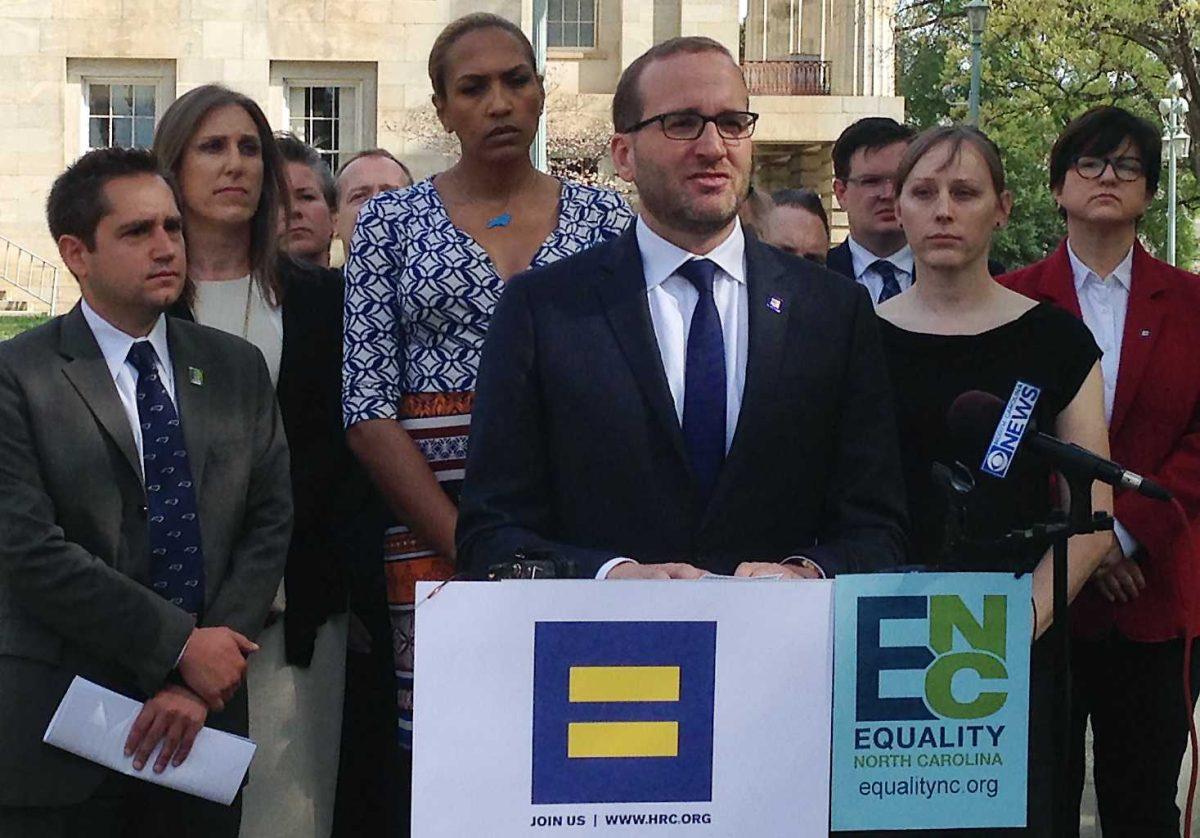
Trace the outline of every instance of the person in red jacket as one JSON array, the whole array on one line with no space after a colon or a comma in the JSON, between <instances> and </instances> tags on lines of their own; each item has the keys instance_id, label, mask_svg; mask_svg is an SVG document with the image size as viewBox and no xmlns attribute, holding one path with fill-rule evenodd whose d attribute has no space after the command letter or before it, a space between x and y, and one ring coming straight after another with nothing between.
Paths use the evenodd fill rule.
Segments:
<instances>
[{"instance_id":1,"label":"person in red jacket","mask_svg":"<svg viewBox=\"0 0 1200 838\"><path fill-rule=\"evenodd\" d=\"M1072 608L1074 689L1072 701L1074 800L1078 807L1084 778L1084 732L1090 716L1093 731L1094 775L1102 830L1106 836L1179 836L1180 814L1174 797L1189 724L1182 697L1184 638L1196 632L1200 577L1192 565L1200 515L1200 278L1151 257L1137 240L1137 227L1157 189L1161 165L1160 139L1154 126L1124 110L1108 106L1090 109L1067 126L1050 153L1050 186L1067 225L1067 238L1049 258L1000 278L1002 283L1033 298L1053 302L1083 319L1100 345L1112 458L1123 466L1163 484L1179 499L1191 523L1186 531L1169 505L1126 491L1115 496L1116 543ZM1200 686L1200 652L1192 658L1192 706Z\"/></svg>"}]
</instances>

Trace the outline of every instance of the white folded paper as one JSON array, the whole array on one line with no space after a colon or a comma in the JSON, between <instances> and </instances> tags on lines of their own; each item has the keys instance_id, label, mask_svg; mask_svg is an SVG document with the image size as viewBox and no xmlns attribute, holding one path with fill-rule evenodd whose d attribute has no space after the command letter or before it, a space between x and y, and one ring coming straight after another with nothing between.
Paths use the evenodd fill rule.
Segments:
<instances>
[{"instance_id":1,"label":"white folded paper","mask_svg":"<svg viewBox=\"0 0 1200 838\"><path fill-rule=\"evenodd\" d=\"M178 767L169 765L161 774L153 771L154 753L140 772L133 768L132 758L124 755L124 745L131 727L144 705L76 675L42 737L44 742L124 774L227 805L233 802L257 747L251 740L207 727L200 731L186 760Z\"/></svg>"}]
</instances>

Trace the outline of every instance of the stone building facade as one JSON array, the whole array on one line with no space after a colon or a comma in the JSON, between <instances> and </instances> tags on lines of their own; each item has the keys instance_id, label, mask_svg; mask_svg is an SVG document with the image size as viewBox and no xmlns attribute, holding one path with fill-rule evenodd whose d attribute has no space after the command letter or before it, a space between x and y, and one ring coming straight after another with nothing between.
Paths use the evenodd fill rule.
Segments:
<instances>
[{"instance_id":1,"label":"stone building facade","mask_svg":"<svg viewBox=\"0 0 1200 838\"><path fill-rule=\"evenodd\" d=\"M57 294L28 277L58 264L56 250L44 226L44 200L55 175L89 148L109 144L147 144L157 119L176 96L206 82L222 82L257 99L276 129L290 128L323 148L331 163L358 149L378 145L394 150L420 177L438 171L454 152L433 116L425 62L434 39L445 23L471 11L494 11L530 28L533 0L15 0L0 2L0 59L12 74L0 90L0 104L8 117L0 121L0 287L35 310L46 310L53 296L59 312L79 296L73 280L63 271ZM829 147L844 125L865 114L903 115L903 101L894 97L890 26L893 0L748 0L743 62L752 93L752 108L762 114L755 142L761 186L806 185L817 187L831 203ZM679 34L707 34L741 54L739 0L549 0L548 82L551 154L595 157L606 132L610 96L622 69L651 44Z\"/></svg>"}]
</instances>

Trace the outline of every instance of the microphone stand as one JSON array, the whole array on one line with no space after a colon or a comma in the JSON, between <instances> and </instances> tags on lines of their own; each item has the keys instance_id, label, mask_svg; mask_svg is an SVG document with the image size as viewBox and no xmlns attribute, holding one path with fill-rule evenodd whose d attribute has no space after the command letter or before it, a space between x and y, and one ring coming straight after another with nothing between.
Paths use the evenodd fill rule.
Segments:
<instances>
[{"instance_id":1,"label":"microphone stand","mask_svg":"<svg viewBox=\"0 0 1200 838\"><path fill-rule=\"evenodd\" d=\"M1079 817L1068 804L1068 791L1071 785L1070 766L1070 692L1070 634L1068 614L1068 542L1072 536L1089 534L1113 529L1114 519L1106 512L1093 512L1091 498L1092 477L1072 472L1058 471L1069 488L1069 510L1065 515L1060 509L1053 512L1049 521L1009 532L990 546L1037 550L1039 556L1049 545L1052 549L1053 588L1052 624L1049 630L1056 660L1053 716L1054 728L1058 733L1056 760L1058 769L1054 803L1054 835L1073 834L1072 819Z\"/></svg>"}]
</instances>

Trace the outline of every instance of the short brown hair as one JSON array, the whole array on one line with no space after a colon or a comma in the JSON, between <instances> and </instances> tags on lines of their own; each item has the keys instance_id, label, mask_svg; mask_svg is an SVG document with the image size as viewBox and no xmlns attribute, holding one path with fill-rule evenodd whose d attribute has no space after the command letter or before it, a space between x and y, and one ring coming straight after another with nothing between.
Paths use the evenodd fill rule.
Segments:
<instances>
[{"instance_id":1,"label":"short brown hair","mask_svg":"<svg viewBox=\"0 0 1200 838\"><path fill-rule=\"evenodd\" d=\"M451 22L440 32L431 48L428 60L428 73L435 96L440 99L444 99L446 95L446 82L447 60L449 51L460 38L473 31L491 28L499 29L513 36L521 45L531 68L536 73L536 61L532 45L520 27L508 19L492 13L479 12L466 15Z\"/></svg>"},{"instance_id":2,"label":"short brown hair","mask_svg":"<svg viewBox=\"0 0 1200 838\"><path fill-rule=\"evenodd\" d=\"M775 191L771 196L776 207L790 207L802 209L818 217L824 227L826 234L831 233L827 214L822 201L820 195L810 188L787 188Z\"/></svg>"},{"instance_id":3,"label":"short brown hair","mask_svg":"<svg viewBox=\"0 0 1200 838\"><path fill-rule=\"evenodd\" d=\"M46 215L51 236L56 241L66 234L82 240L89 251L95 249L95 235L99 222L112 211L105 192L106 185L114 179L144 175L160 176L170 186L177 205L180 199L170 174L162 170L153 154L147 150L112 147L90 151L66 169L54 182L47 200Z\"/></svg>"},{"instance_id":4,"label":"short brown hair","mask_svg":"<svg viewBox=\"0 0 1200 838\"><path fill-rule=\"evenodd\" d=\"M316 148L306 143L293 133L281 131L276 133L276 141L285 163L294 163L307 166L314 174L319 181L323 198L331 211L336 211L336 193L333 175L328 164L321 156Z\"/></svg>"},{"instance_id":5,"label":"short brown hair","mask_svg":"<svg viewBox=\"0 0 1200 838\"><path fill-rule=\"evenodd\" d=\"M416 182L410 169L400 160L388 150L381 147L377 147L357 152L347 159L338 169L335 176L335 184L336 200L340 202L341 196L341 180L343 175L352 163L364 158L377 157L389 160L397 164L409 181L409 186Z\"/></svg>"},{"instance_id":6,"label":"short brown hair","mask_svg":"<svg viewBox=\"0 0 1200 838\"><path fill-rule=\"evenodd\" d=\"M902 191L903 185L918 161L935 147L947 143L951 145L950 153L947 159L947 165L959 155L964 144L971 146L979 153L988 168L990 179L997 196L1002 195L1006 189L1004 168L998 147L986 134L972 126L961 125L930 128L918 135L909 145L898 167L894 188L897 195Z\"/></svg>"},{"instance_id":7,"label":"short brown hair","mask_svg":"<svg viewBox=\"0 0 1200 838\"><path fill-rule=\"evenodd\" d=\"M291 207L284 161L266 117L256 102L245 95L219 84L207 84L189 91L174 101L163 114L155 131L153 142L153 151L161 164L178 179L184 151L205 117L213 110L230 105L240 106L250 117L257 129L263 164L263 182L258 206L252 218L249 258L252 276L259 284L265 298L275 304L282 303L283 291L278 269L279 249L278 226L280 218L286 218ZM185 285L183 300L190 305L194 294L190 279ZM179 209L186 214L186 208L182 204Z\"/></svg>"},{"instance_id":8,"label":"short brown hair","mask_svg":"<svg viewBox=\"0 0 1200 838\"><path fill-rule=\"evenodd\" d=\"M845 181L851 176L851 159L858 150L877 151L897 143L912 141L915 134L913 129L887 117L866 117L856 121L843 130L835 142L832 152L832 158L835 178Z\"/></svg>"},{"instance_id":9,"label":"short brown hair","mask_svg":"<svg viewBox=\"0 0 1200 838\"><path fill-rule=\"evenodd\" d=\"M612 101L613 128L616 133L625 133L635 124L643 119L643 102L639 86L641 77L647 66L656 61L680 54L699 54L709 52L721 53L732 62L741 75L741 68L728 49L718 41L704 36L686 36L673 38L653 46L630 64L622 73L617 84Z\"/></svg>"}]
</instances>

